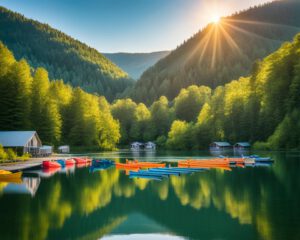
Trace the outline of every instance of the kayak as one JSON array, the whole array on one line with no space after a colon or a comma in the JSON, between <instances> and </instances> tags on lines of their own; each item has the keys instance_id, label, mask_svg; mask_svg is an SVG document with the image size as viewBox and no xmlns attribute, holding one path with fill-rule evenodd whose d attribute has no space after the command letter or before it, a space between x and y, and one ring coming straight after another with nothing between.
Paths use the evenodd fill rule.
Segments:
<instances>
[{"instance_id":1,"label":"kayak","mask_svg":"<svg viewBox=\"0 0 300 240\"><path fill-rule=\"evenodd\" d=\"M99 167L107 165L107 166L111 166L114 165L114 161L109 160L105 159L93 159L92 161L92 165L96 167L100 166Z\"/></svg>"},{"instance_id":2,"label":"kayak","mask_svg":"<svg viewBox=\"0 0 300 240\"><path fill-rule=\"evenodd\" d=\"M117 163L115 164L117 168L121 168L125 169L130 168L130 169L135 168L154 168L165 167L165 164L155 163L150 163L145 162L141 163Z\"/></svg>"},{"instance_id":3,"label":"kayak","mask_svg":"<svg viewBox=\"0 0 300 240\"><path fill-rule=\"evenodd\" d=\"M49 160L45 161L43 161L42 165L44 169L55 168L61 168L61 166L58 162Z\"/></svg>"},{"instance_id":4,"label":"kayak","mask_svg":"<svg viewBox=\"0 0 300 240\"><path fill-rule=\"evenodd\" d=\"M147 171L142 172L138 172L130 171L129 174L131 176L147 176L154 177L158 177L162 178L163 176L163 174L156 173L152 173Z\"/></svg>"},{"instance_id":5,"label":"kayak","mask_svg":"<svg viewBox=\"0 0 300 240\"><path fill-rule=\"evenodd\" d=\"M55 161L60 164L63 169L66 165L65 162L66 161L62 159L59 159Z\"/></svg>"},{"instance_id":6,"label":"kayak","mask_svg":"<svg viewBox=\"0 0 300 240\"><path fill-rule=\"evenodd\" d=\"M215 165L211 164L212 165L205 164L199 165L201 164L197 165L193 165L183 164L178 164L179 167L197 168L210 169L220 169L230 171L232 170L229 165L225 165L223 166L219 165Z\"/></svg>"},{"instance_id":7,"label":"kayak","mask_svg":"<svg viewBox=\"0 0 300 240\"><path fill-rule=\"evenodd\" d=\"M13 181L21 179L22 175L22 172L18 172L14 173L10 172L11 171L0 170L0 181Z\"/></svg>"},{"instance_id":8,"label":"kayak","mask_svg":"<svg viewBox=\"0 0 300 240\"><path fill-rule=\"evenodd\" d=\"M91 160L87 158L79 158L75 157L77 158L73 158L77 165L78 164L83 164L86 163L84 164L91 162Z\"/></svg>"},{"instance_id":9,"label":"kayak","mask_svg":"<svg viewBox=\"0 0 300 240\"><path fill-rule=\"evenodd\" d=\"M120 163L115 163L116 168L119 169L138 169L141 167L132 164Z\"/></svg>"},{"instance_id":10,"label":"kayak","mask_svg":"<svg viewBox=\"0 0 300 240\"><path fill-rule=\"evenodd\" d=\"M154 172L143 170L141 170L137 172L132 171L130 174L131 175L145 175L156 176L160 176L166 178L168 177L168 174L163 172Z\"/></svg>"},{"instance_id":11,"label":"kayak","mask_svg":"<svg viewBox=\"0 0 300 240\"><path fill-rule=\"evenodd\" d=\"M71 166L75 164L76 163L74 159L66 159L65 162L66 167L67 166Z\"/></svg>"}]
</instances>

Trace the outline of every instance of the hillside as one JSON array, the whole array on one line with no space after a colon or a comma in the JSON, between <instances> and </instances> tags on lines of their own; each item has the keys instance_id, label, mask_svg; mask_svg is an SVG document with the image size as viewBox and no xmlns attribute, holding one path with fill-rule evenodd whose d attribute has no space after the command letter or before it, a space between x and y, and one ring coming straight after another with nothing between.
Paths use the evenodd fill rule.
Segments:
<instances>
[{"instance_id":1,"label":"hillside","mask_svg":"<svg viewBox=\"0 0 300 240\"><path fill-rule=\"evenodd\" d=\"M132 78L136 80L139 79L143 72L147 69L152 66L156 63L161 59L167 56L170 52L171 51L158 51L160 52L142 53L101 53L129 74Z\"/></svg>"},{"instance_id":2,"label":"hillside","mask_svg":"<svg viewBox=\"0 0 300 240\"><path fill-rule=\"evenodd\" d=\"M42 67L46 68L51 79L62 79L73 86L79 86L89 92L95 92L99 94L104 95L111 100L119 93L124 91L127 87L132 85L133 81L129 79L128 74L118 67L96 50L86 45L59 31L52 28L48 25L40 23L36 21L28 19L21 15L1 7L0 8L0 39L14 54L17 59L25 58L32 67Z\"/></svg>"},{"instance_id":3,"label":"hillside","mask_svg":"<svg viewBox=\"0 0 300 240\"><path fill-rule=\"evenodd\" d=\"M276 1L267 4L251 8L247 10L222 19L219 24L210 24L192 37L167 56L145 72L132 90L131 97L137 101L141 101L149 104L163 95L167 96L171 100L178 95L179 91L183 88L193 84L200 85L205 85L213 88L226 83L241 76L248 75L253 67L253 63L258 59L261 59L277 49L285 41L292 40L293 36L300 31L300 1Z\"/></svg>"}]
</instances>

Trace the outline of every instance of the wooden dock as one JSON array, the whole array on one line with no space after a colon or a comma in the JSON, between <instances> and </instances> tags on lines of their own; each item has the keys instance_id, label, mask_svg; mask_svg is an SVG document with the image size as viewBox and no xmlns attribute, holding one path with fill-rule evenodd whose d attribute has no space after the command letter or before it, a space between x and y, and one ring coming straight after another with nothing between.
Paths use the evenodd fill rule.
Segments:
<instances>
[{"instance_id":1,"label":"wooden dock","mask_svg":"<svg viewBox=\"0 0 300 240\"><path fill-rule=\"evenodd\" d=\"M57 155L53 155L52 157L38 158L32 158L26 161L14 162L8 163L4 163L0 164L0 170L15 171L21 171L32 168L37 167L41 167L44 160L51 160L62 159L66 159L70 158L70 156L66 157L64 157ZM80 157L87 157L85 156L77 156Z\"/></svg>"}]
</instances>

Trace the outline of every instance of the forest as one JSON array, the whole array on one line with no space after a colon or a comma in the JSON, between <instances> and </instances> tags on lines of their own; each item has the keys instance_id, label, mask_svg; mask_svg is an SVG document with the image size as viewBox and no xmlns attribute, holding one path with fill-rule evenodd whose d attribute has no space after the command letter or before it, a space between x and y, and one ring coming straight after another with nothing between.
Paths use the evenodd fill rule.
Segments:
<instances>
[{"instance_id":1,"label":"forest","mask_svg":"<svg viewBox=\"0 0 300 240\"><path fill-rule=\"evenodd\" d=\"M64 143L70 144L74 146L96 146L101 149L114 149L119 141L120 136L119 129L119 123L111 116L110 106L105 97L101 97L87 93L78 87L74 88L60 80L49 80L48 72L42 67L36 68L32 68L25 59L17 61L12 53L4 44L0 42L0 130L29 130L33 129L37 131L44 144L56 145Z\"/></svg>"},{"instance_id":2,"label":"forest","mask_svg":"<svg viewBox=\"0 0 300 240\"><path fill-rule=\"evenodd\" d=\"M0 122L1 130L16 130L33 129L37 131L44 143L56 145L66 143L76 146L97 146L101 149L113 149L118 145L124 146L133 141L155 141L160 147L179 150L192 149L206 149L212 140L224 140L233 142L242 141L251 141L257 148L276 149L295 149L300 148L300 55L300 34L297 34L293 42L286 42L276 51L261 61L254 64L251 74L247 77L242 77L227 84L213 89L206 86L200 86L192 85L181 90L172 102L163 95L148 108L144 103L137 103L130 99L117 99L111 104L102 96L93 95L85 92L79 88L73 88L59 80L49 81L48 72L43 68L33 69L24 59L17 61L5 45L1 43L0 48Z\"/></svg>"},{"instance_id":3,"label":"forest","mask_svg":"<svg viewBox=\"0 0 300 240\"><path fill-rule=\"evenodd\" d=\"M204 86L193 85L181 90L178 96L171 102L163 95L148 108L142 103L137 104L130 99L117 100L111 107L114 118L119 120L121 127L121 142L126 143L136 140L155 140L161 146L176 150L195 149L206 149L211 141L224 140L233 142L242 141L251 141L257 148L272 149L300 149L300 143L300 54L300 33L290 42L286 42L276 51L261 61L254 64L252 72L248 77L242 77L227 84L214 89Z\"/></svg>"},{"instance_id":4,"label":"forest","mask_svg":"<svg viewBox=\"0 0 300 240\"><path fill-rule=\"evenodd\" d=\"M0 39L14 54L17 60L24 58L33 68L42 67L46 69L51 79L61 79L66 83L74 87L80 87L84 90L91 93L96 93L104 96L111 101L128 87L133 85L134 81L127 76L129 75L96 50L45 24L40 23L36 21L28 19L21 15L4 8L0 7Z\"/></svg>"},{"instance_id":5,"label":"forest","mask_svg":"<svg viewBox=\"0 0 300 240\"><path fill-rule=\"evenodd\" d=\"M263 5L257 6L221 19L220 24L210 24L179 46L168 55L152 67L145 71L131 91L126 93L137 102L143 102L149 105L161 96L166 96L169 100L173 100L179 93L181 89L193 85L204 85L214 89L242 76L248 76L251 72L253 63L258 59L262 59L279 48L284 41L291 41L296 34L300 31L300 1L290 0L286 1L276 1Z\"/></svg>"}]
</instances>

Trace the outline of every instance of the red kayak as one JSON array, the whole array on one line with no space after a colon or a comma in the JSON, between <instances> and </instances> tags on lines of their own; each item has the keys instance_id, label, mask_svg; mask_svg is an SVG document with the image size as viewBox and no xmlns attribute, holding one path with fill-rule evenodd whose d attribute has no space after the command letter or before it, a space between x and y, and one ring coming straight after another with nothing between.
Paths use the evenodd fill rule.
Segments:
<instances>
[{"instance_id":1,"label":"red kayak","mask_svg":"<svg viewBox=\"0 0 300 240\"><path fill-rule=\"evenodd\" d=\"M71 166L75 164L76 163L74 159L66 159L65 162L66 167L67 166Z\"/></svg>"},{"instance_id":2,"label":"red kayak","mask_svg":"<svg viewBox=\"0 0 300 240\"><path fill-rule=\"evenodd\" d=\"M86 158L72 158L75 160L76 164L86 164L90 162L90 159Z\"/></svg>"},{"instance_id":3,"label":"red kayak","mask_svg":"<svg viewBox=\"0 0 300 240\"><path fill-rule=\"evenodd\" d=\"M49 160L45 161L44 160L42 165L44 169L57 168L61 168L61 166L58 162Z\"/></svg>"}]
</instances>

